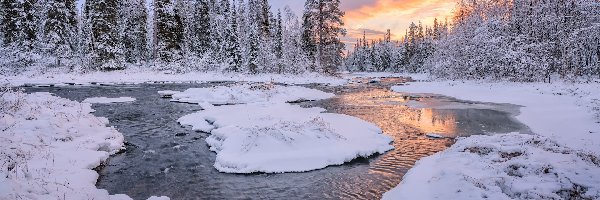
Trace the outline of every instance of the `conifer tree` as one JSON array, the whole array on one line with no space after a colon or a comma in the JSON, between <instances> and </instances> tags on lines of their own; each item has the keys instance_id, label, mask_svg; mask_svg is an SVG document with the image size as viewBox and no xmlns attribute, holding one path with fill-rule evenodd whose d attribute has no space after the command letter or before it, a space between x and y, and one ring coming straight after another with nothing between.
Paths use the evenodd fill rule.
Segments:
<instances>
[{"instance_id":1,"label":"conifer tree","mask_svg":"<svg viewBox=\"0 0 600 200\"><path fill-rule=\"evenodd\" d=\"M148 53L147 46L147 10L145 4L145 0L124 0L122 3L121 16L122 14L121 26L123 26L121 40L125 61L131 63L136 63L147 60Z\"/></svg>"},{"instance_id":2,"label":"conifer tree","mask_svg":"<svg viewBox=\"0 0 600 200\"><path fill-rule=\"evenodd\" d=\"M123 65L118 59L119 54L121 53L119 33L118 34L119 0L86 0L87 15L91 33L90 54L93 67L103 71L124 69Z\"/></svg>"},{"instance_id":3,"label":"conifer tree","mask_svg":"<svg viewBox=\"0 0 600 200\"><path fill-rule=\"evenodd\" d=\"M237 23L238 17L235 12L227 12L230 16L227 18L228 20L227 28L225 34L225 44L226 62L229 66L229 70L235 72L239 72L242 63L241 52L240 46L237 34L238 27ZM232 5L231 11L236 11L235 5ZM229 1L225 0L223 1Z\"/></svg>"},{"instance_id":4,"label":"conifer tree","mask_svg":"<svg viewBox=\"0 0 600 200\"><path fill-rule=\"evenodd\" d=\"M174 0L154 0L156 20L155 22L156 40L155 50L157 54L157 60L165 64L172 64L175 66L167 67L168 70L173 70L178 71L182 61L183 29L182 18L176 7Z\"/></svg>"},{"instance_id":5,"label":"conifer tree","mask_svg":"<svg viewBox=\"0 0 600 200\"><path fill-rule=\"evenodd\" d=\"M46 12L43 27L43 32L44 48L48 53L56 58L56 66L61 66L61 58L72 58L76 50L76 43L75 39L77 35L76 32L77 23L76 19L75 0L55 1L49 0L51 1L45 1Z\"/></svg>"}]
</instances>

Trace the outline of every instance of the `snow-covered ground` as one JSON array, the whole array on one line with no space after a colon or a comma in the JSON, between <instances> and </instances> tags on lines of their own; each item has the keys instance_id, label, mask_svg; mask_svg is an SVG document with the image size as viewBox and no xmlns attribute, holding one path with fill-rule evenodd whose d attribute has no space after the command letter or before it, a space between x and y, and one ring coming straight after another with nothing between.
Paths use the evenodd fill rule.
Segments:
<instances>
[{"instance_id":1,"label":"snow-covered ground","mask_svg":"<svg viewBox=\"0 0 600 200\"><path fill-rule=\"evenodd\" d=\"M492 199L496 200L505 199L600 199L600 159L594 155L574 150L560 145L542 136L519 134L514 133L489 136L473 136L461 139L451 147L445 151L418 161L417 165L406 174L400 186L386 193L383 199Z\"/></svg>"},{"instance_id":2,"label":"snow-covered ground","mask_svg":"<svg viewBox=\"0 0 600 200\"><path fill-rule=\"evenodd\" d=\"M83 101L83 103L101 104L118 103L134 102L137 99L130 97L123 97L115 98L99 97L96 97L92 98L88 98Z\"/></svg>"},{"instance_id":3,"label":"snow-covered ground","mask_svg":"<svg viewBox=\"0 0 600 200\"><path fill-rule=\"evenodd\" d=\"M399 186L384 195L384 199L480 199L484 198L495 199L600 199L600 116L600 83L556 83L552 84L536 83L508 83L504 82L492 83L470 81L412 82L408 85L392 87L393 91L409 93L431 93L451 96L459 99L498 103L509 103L523 106L517 119L530 127L536 135L527 135L513 134L489 136L475 136L459 139L457 143L447 150L421 160L405 176Z\"/></svg>"},{"instance_id":4,"label":"snow-covered ground","mask_svg":"<svg viewBox=\"0 0 600 200\"><path fill-rule=\"evenodd\" d=\"M295 86L284 86L269 84L239 84L231 86L222 86L207 88L192 88L180 93L172 91L159 91L160 96L171 96L175 102L194 103L198 104L203 103L207 103L215 105L235 104L259 102L288 102L312 100L318 100L330 98L334 96L333 94L323 92L318 90Z\"/></svg>"},{"instance_id":5,"label":"snow-covered ground","mask_svg":"<svg viewBox=\"0 0 600 200\"><path fill-rule=\"evenodd\" d=\"M217 155L214 167L221 172L234 173L243 173L264 172L268 173L301 172L319 169L332 165L339 165L359 157L367 157L377 153L383 153L394 148L389 144L393 141L389 136L383 135L381 129L374 125L354 117L339 114L323 113L325 110L321 108L301 108L300 106L283 103L255 103L215 107L182 117L178 121L183 125L191 125L193 130L207 132L211 134L206 141Z\"/></svg>"},{"instance_id":6,"label":"snow-covered ground","mask_svg":"<svg viewBox=\"0 0 600 200\"><path fill-rule=\"evenodd\" d=\"M92 83L115 84L135 84L149 82L200 82L223 81L254 82L274 82L292 84L320 83L338 85L346 83L345 79L322 75L317 73L311 73L294 75L284 74L259 74L255 75L235 73L209 72L193 72L182 74L174 74L151 70L127 69L127 70L108 72L92 72L83 74L77 73L67 73L23 74L16 76L12 76L2 77L2 81L11 86L34 85L45 85L80 84L87 85Z\"/></svg>"},{"instance_id":7,"label":"snow-covered ground","mask_svg":"<svg viewBox=\"0 0 600 200\"><path fill-rule=\"evenodd\" d=\"M4 92L0 97L0 126L2 130L0 137L0 199L131 199L125 195L109 195L106 190L98 189L94 186L99 175L93 169L99 166L111 155L123 149L123 136L112 127L107 127L108 119L92 116L90 104L76 102L53 96L48 93L41 93L25 94L18 92Z\"/></svg>"}]
</instances>

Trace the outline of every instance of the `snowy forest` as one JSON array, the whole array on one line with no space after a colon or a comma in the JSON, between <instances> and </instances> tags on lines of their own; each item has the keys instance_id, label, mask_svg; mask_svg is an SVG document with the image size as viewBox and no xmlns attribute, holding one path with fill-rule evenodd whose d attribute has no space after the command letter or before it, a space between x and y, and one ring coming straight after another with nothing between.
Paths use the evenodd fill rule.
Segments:
<instances>
[{"instance_id":1,"label":"snowy forest","mask_svg":"<svg viewBox=\"0 0 600 200\"><path fill-rule=\"evenodd\" d=\"M571 0L551 1L529 0L460 0L457 5L450 23L436 20L431 28L420 24L412 24L400 41L391 41L389 32L382 40L359 39L346 61L346 67L351 71L427 72L436 77L454 79L484 79L518 81L538 81L551 82L554 77L572 80L594 78L600 77L600 2L596 0Z\"/></svg>"},{"instance_id":2,"label":"snowy forest","mask_svg":"<svg viewBox=\"0 0 600 200\"><path fill-rule=\"evenodd\" d=\"M193 71L218 71L252 73L292 73L315 72L331 74L342 64L344 44L339 39L344 33L342 18L344 14L339 8L340 0L307 0L304 12L300 19L290 8L272 11L267 0L154 0L147 4L147 0L86 0L81 9L77 9L75 0L60 1L54 0L1 0L0 11L0 41L2 58L0 62L1 74L16 74L28 71L62 70L68 72L111 71L134 67L147 68L175 73L183 73Z\"/></svg>"}]
</instances>

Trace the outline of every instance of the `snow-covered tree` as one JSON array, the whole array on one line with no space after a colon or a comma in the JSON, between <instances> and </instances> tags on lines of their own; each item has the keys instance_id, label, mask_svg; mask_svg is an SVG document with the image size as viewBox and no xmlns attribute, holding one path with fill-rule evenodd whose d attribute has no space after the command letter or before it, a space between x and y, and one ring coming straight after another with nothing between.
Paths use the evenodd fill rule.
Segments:
<instances>
[{"instance_id":1,"label":"snow-covered tree","mask_svg":"<svg viewBox=\"0 0 600 200\"><path fill-rule=\"evenodd\" d=\"M121 2L121 15L120 24L122 32L121 33L121 40L124 58L127 63L139 63L147 60L148 56L147 33L147 17L148 15L145 0L125 0Z\"/></svg>"},{"instance_id":2,"label":"snow-covered tree","mask_svg":"<svg viewBox=\"0 0 600 200\"><path fill-rule=\"evenodd\" d=\"M321 67L320 71L329 74L335 73L337 69L343 62L343 55L344 43L341 42L340 37L346 34L345 33L343 19L344 13L340 8L340 0L307 0L305 4L304 21L304 33L303 37L305 49L309 54L309 56L314 57L317 65ZM313 56L312 54L316 52Z\"/></svg>"},{"instance_id":3,"label":"snow-covered tree","mask_svg":"<svg viewBox=\"0 0 600 200\"><path fill-rule=\"evenodd\" d=\"M72 60L76 54L77 42L76 40L77 36L77 17L75 5L75 0L60 1L48 0L44 2L44 6L46 9L45 14L45 18L43 21L43 40L44 48L48 54L53 56L56 60L56 66L61 66L61 59L65 59Z\"/></svg>"},{"instance_id":4,"label":"snow-covered tree","mask_svg":"<svg viewBox=\"0 0 600 200\"><path fill-rule=\"evenodd\" d=\"M537 1L533 0L498 0L494 1L477 0L473 1L461 1L458 5L454 20L454 26L446 38L439 43L437 49L428 65L434 75L453 79L457 78L478 79L482 78L503 79L518 81L550 81L553 75L568 78L595 75L598 67L598 39L600 3L594 0Z\"/></svg>"},{"instance_id":5,"label":"snow-covered tree","mask_svg":"<svg viewBox=\"0 0 600 200\"><path fill-rule=\"evenodd\" d=\"M90 47L88 56L90 56L92 66L96 69L104 71L111 70L119 70L124 68L124 65L118 60L121 53L119 33L119 1L115 0L87 0L85 5L87 21L90 28Z\"/></svg>"},{"instance_id":6,"label":"snow-covered tree","mask_svg":"<svg viewBox=\"0 0 600 200\"><path fill-rule=\"evenodd\" d=\"M183 56L182 46L183 44L184 29L182 19L180 14L176 7L176 3L175 0L155 0L154 3L156 19L155 20L155 27L156 41L155 48L157 63L161 69L178 71L182 70L181 68Z\"/></svg>"},{"instance_id":7,"label":"snow-covered tree","mask_svg":"<svg viewBox=\"0 0 600 200\"><path fill-rule=\"evenodd\" d=\"M228 64L229 70L235 72L240 72L242 65L242 54L237 32L238 28L238 20L239 16L237 16L235 11L236 9L233 3L232 7L228 13L229 14L228 21L225 32L224 45L225 50L226 64ZM223 1L229 1L225 0Z\"/></svg>"}]
</instances>

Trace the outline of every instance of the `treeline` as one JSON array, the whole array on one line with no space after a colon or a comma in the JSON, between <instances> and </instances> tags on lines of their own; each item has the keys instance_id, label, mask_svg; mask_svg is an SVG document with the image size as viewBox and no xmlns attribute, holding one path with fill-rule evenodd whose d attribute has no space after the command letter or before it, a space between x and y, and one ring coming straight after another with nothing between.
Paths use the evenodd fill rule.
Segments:
<instances>
[{"instance_id":1,"label":"treeline","mask_svg":"<svg viewBox=\"0 0 600 200\"><path fill-rule=\"evenodd\" d=\"M69 69L75 71L103 71L120 70L130 67L145 67L177 73L193 71L221 71L251 73L296 73L311 72L334 73L343 61L342 52L344 47L338 38L344 34L342 18L344 14L339 8L340 0L307 0L301 21L289 8L273 13L267 0L155 0L146 6L146 0L86 0L79 13L74 0L0 0L0 33L2 74L19 73L29 70Z\"/></svg>"},{"instance_id":2,"label":"treeline","mask_svg":"<svg viewBox=\"0 0 600 200\"><path fill-rule=\"evenodd\" d=\"M554 77L573 80L578 79L599 78L600 72L600 2L596 0L571 0L551 1L529 0L464 0L458 2L452 22L447 34L443 34L440 38L431 40L431 46L428 53L424 62L416 62L416 71L413 64L404 62L384 70L406 72L429 72L436 77L452 79L486 79L520 81L540 81L551 82ZM406 41L392 46L400 52L406 51ZM349 59L356 57L352 54Z\"/></svg>"},{"instance_id":3,"label":"treeline","mask_svg":"<svg viewBox=\"0 0 600 200\"><path fill-rule=\"evenodd\" d=\"M346 62L346 66L349 71L385 71L408 72L414 73L419 72L424 72L423 64L434 52L436 42L447 35L448 31L448 22L442 23L435 19L432 27L424 26L419 21L418 25L412 22L401 41L393 41L391 38L391 33L389 29L383 39L367 41L365 32L362 39L358 39L352 52L347 57Z\"/></svg>"}]
</instances>

